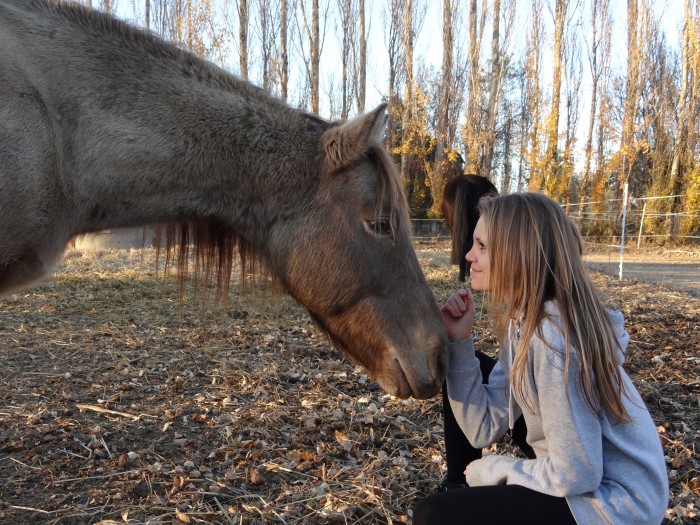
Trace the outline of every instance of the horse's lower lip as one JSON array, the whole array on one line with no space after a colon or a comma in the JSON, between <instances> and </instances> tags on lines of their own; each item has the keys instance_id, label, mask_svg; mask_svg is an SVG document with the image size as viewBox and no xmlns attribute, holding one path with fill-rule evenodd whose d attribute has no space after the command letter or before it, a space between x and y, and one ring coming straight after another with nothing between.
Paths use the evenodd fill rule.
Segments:
<instances>
[{"instance_id":1,"label":"horse's lower lip","mask_svg":"<svg viewBox=\"0 0 700 525\"><path fill-rule=\"evenodd\" d=\"M395 378L395 396L404 399L411 397L418 399L429 399L435 396L439 391L441 387L441 382L435 382L432 384L417 384L412 383L398 359L395 360L401 378Z\"/></svg>"}]
</instances>

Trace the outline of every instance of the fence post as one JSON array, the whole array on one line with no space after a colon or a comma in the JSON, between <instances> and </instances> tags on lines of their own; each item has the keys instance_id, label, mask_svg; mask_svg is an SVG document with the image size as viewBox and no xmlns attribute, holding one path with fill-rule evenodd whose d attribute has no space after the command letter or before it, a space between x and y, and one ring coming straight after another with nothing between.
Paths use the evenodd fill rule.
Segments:
<instances>
[{"instance_id":1,"label":"fence post","mask_svg":"<svg viewBox=\"0 0 700 525\"><path fill-rule=\"evenodd\" d=\"M639 250L640 246L642 234L645 216L646 209L647 205L647 201L645 197L644 199L644 203L641 218L640 227L638 235L637 247Z\"/></svg>"},{"instance_id":2,"label":"fence post","mask_svg":"<svg viewBox=\"0 0 700 525\"><path fill-rule=\"evenodd\" d=\"M625 182L624 188L623 199L622 227L621 234L620 252L619 273L619 280L622 280L623 272L624 248L625 244L626 224L627 204L628 200L628 182Z\"/></svg>"}]
</instances>

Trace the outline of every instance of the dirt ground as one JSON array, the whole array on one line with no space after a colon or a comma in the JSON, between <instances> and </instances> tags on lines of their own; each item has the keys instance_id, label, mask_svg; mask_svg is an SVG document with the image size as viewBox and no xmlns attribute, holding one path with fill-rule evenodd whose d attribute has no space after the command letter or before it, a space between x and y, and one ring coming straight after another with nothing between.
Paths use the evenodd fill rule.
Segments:
<instances>
[{"instance_id":1,"label":"dirt ground","mask_svg":"<svg viewBox=\"0 0 700 525\"><path fill-rule=\"evenodd\" d=\"M700 246L694 249L674 250L648 249L644 250L628 249L622 254L622 279L630 279L659 284L690 293L700 298ZM591 268L615 276L620 276L620 254L619 249L595 247L586 254L586 260Z\"/></svg>"},{"instance_id":2,"label":"dirt ground","mask_svg":"<svg viewBox=\"0 0 700 525\"><path fill-rule=\"evenodd\" d=\"M444 460L439 400L398 400L383 393L362 369L349 364L311 323L306 313L289 299L235 286L227 308L210 308L205 312L189 293L180 311L174 281L155 275L152 251L69 252L52 280L0 300L0 524L114 524L209 523L236 524L408 524L415 501L430 492L443 475ZM613 305L624 310L632 340L626 364L657 425L667 458L671 494L667 515L673 524L699 523L700 467L700 298L679 288L625 279L595 271L591 274ZM446 264L446 246L418 245L421 263L439 302L457 289L456 268ZM495 341L485 318L477 322L478 346L488 352L495 352ZM497 453L516 454L507 439L492 447Z\"/></svg>"}]
</instances>

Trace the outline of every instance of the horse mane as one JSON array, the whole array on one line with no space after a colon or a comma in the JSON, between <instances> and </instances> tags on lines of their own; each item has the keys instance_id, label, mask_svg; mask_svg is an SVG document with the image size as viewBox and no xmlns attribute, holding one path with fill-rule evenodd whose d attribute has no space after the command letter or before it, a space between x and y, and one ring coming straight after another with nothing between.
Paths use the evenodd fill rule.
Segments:
<instances>
[{"instance_id":1,"label":"horse mane","mask_svg":"<svg viewBox=\"0 0 700 525\"><path fill-rule=\"evenodd\" d=\"M223 89L230 90L247 90L246 96L254 96L270 100L276 100L259 87L239 79L218 68L206 60L155 33L135 26L106 13L87 7L72 0L26 0L30 5L55 14L89 30L118 41L139 51L155 57L167 59L180 64L182 73L200 80L204 80ZM280 106L287 106L280 102Z\"/></svg>"}]
</instances>

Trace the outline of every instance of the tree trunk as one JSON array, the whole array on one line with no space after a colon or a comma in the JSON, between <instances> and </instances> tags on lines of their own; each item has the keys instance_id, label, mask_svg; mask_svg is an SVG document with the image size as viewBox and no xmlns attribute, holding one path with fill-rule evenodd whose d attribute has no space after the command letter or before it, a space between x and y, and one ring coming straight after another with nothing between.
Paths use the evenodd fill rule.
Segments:
<instances>
[{"instance_id":1,"label":"tree trunk","mask_svg":"<svg viewBox=\"0 0 700 525\"><path fill-rule=\"evenodd\" d=\"M684 11L684 23L681 42L682 50L681 86L677 106L679 110L678 121L678 130L675 143L670 175L669 188L672 195L681 195L683 188L683 173L688 155L686 149L687 145L689 106L692 102L688 97L690 66L691 33L690 29L691 19L691 5L690 0L685 0ZM677 226L678 222L671 219L680 211L680 198L674 196L671 207L671 216L667 222L667 234L672 237L678 236Z\"/></svg>"},{"instance_id":2,"label":"tree trunk","mask_svg":"<svg viewBox=\"0 0 700 525\"><path fill-rule=\"evenodd\" d=\"M492 66L491 77L489 81L489 99L487 113L487 122L486 137L483 156L480 164L481 168L479 172L482 176L489 178L491 173L492 164L495 142L495 133L498 103L500 92L502 79L502 75L499 42L499 34L501 3L501 0L494 0L491 60Z\"/></svg>"},{"instance_id":3,"label":"tree trunk","mask_svg":"<svg viewBox=\"0 0 700 525\"><path fill-rule=\"evenodd\" d=\"M317 116L319 113L319 108L320 62L320 35L319 12L319 0L312 0L312 21L311 52L311 112Z\"/></svg>"},{"instance_id":4,"label":"tree trunk","mask_svg":"<svg viewBox=\"0 0 700 525\"><path fill-rule=\"evenodd\" d=\"M406 4L403 41L404 47L405 58L404 62L406 79L404 103L404 110L402 126L402 139L401 146L402 150L400 171L402 180L405 186L409 179L409 166L410 158L409 154L411 135L411 127L413 119L414 110L413 61L414 32L413 17L413 0L406 0Z\"/></svg>"},{"instance_id":5,"label":"tree trunk","mask_svg":"<svg viewBox=\"0 0 700 525\"><path fill-rule=\"evenodd\" d=\"M638 35L638 9L637 0L628 0L627 18L628 22L627 77L626 93L624 106L620 147L623 161L622 178L620 182L620 187L629 180L634 154L633 147L639 89L639 65L640 59Z\"/></svg>"},{"instance_id":6,"label":"tree trunk","mask_svg":"<svg viewBox=\"0 0 700 525\"><path fill-rule=\"evenodd\" d=\"M248 26L249 22L248 13L248 5L247 0L239 0L239 38L240 58L239 62L240 70L240 77L244 80L248 80Z\"/></svg>"},{"instance_id":7,"label":"tree trunk","mask_svg":"<svg viewBox=\"0 0 700 525\"><path fill-rule=\"evenodd\" d=\"M281 0L281 15L280 38L280 93L282 100L287 101L288 97L288 74L289 70L288 57L288 0Z\"/></svg>"},{"instance_id":8,"label":"tree trunk","mask_svg":"<svg viewBox=\"0 0 700 525\"><path fill-rule=\"evenodd\" d=\"M567 0L556 0L555 15L555 27L553 61L552 94L552 103L547 126L547 147L546 160L548 164L545 176L545 188L549 190L555 187L561 174L561 170L558 146L560 106L561 102L563 42L565 20L567 8Z\"/></svg>"},{"instance_id":9,"label":"tree trunk","mask_svg":"<svg viewBox=\"0 0 700 525\"><path fill-rule=\"evenodd\" d=\"M608 0L592 0L592 11L591 15L592 29L592 37L591 48L589 52L589 56L591 76L591 97L589 123L584 151L584 169L582 174L578 201L582 201L588 194L588 187L590 179L590 174L593 146L593 139L598 101L598 87L599 71L598 58L600 42L599 43L600 36L598 30L599 12L601 19L604 15L600 12L605 8L600 4Z\"/></svg>"},{"instance_id":10,"label":"tree trunk","mask_svg":"<svg viewBox=\"0 0 700 525\"><path fill-rule=\"evenodd\" d=\"M360 27L359 42L359 75L357 94L357 100L358 112L362 114L365 110L366 98L366 70L367 48L367 42L365 22L365 0L359 0L359 23Z\"/></svg>"},{"instance_id":11,"label":"tree trunk","mask_svg":"<svg viewBox=\"0 0 700 525\"><path fill-rule=\"evenodd\" d=\"M442 200L442 196L448 177L449 164L446 157L446 150L452 145L448 143L448 134L450 114L451 99L453 88L452 72L453 68L453 49L454 45L452 21L454 16L451 0L443 0L443 52L441 72L441 78L438 108L436 136L436 148L433 175L432 193L433 203L433 215L438 216Z\"/></svg>"},{"instance_id":12,"label":"tree trunk","mask_svg":"<svg viewBox=\"0 0 700 525\"><path fill-rule=\"evenodd\" d=\"M480 91L479 74L479 66L480 44L477 31L478 19L477 0L470 0L469 21L469 36L470 40L469 55L469 89L467 111L465 126L463 130L464 134L465 158L465 173L473 173L477 171L478 155L479 116L477 114L477 110Z\"/></svg>"},{"instance_id":13,"label":"tree trunk","mask_svg":"<svg viewBox=\"0 0 700 525\"><path fill-rule=\"evenodd\" d=\"M342 37L341 48L341 69L342 81L341 90L342 94L341 107L341 119L347 119L349 111L349 85L350 83L349 74L351 54L351 44L353 40L352 21L352 4L351 0L338 0L338 7L340 12Z\"/></svg>"},{"instance_id":14,"label":"tree trunk","mask_svg":"<svg viewBox=\"0 0 700 525\"><path fill-rule=\"evenodd\" d=\"M403 57L402 50L402 40L405 5L405 0L389 0L388 12L384 12L384 26L388 28L388 32L385 35L386 40L385 44L388 52L389 68L389 73L388 98L389 104L388 108L387 137L387 143L390 150L394 151L397 146L398 140L394 137L394 133L398 116L399 110L398 94L399 74Z\"/></svg>"},{"instance_id":15,"label":"tree trunk","mask_svg":"<svg viewBox=\"0 0 700 525\"><path fill-rule=\"evenodd\" d=\"M532 0L532 24L530 29L526 51L525 78L525 103L524 101L526 119L531 119L527 122L526 153L526 162L528 173L523 173L523 177L519 181L519 189L527 186L532 189L538 189L543 185L541 150L541 133L540 110L542 103L542 95L540 85L541 55L541 35L543 30L541 21L542 5L540 0Z\"/></svg>"}]
</instances>

